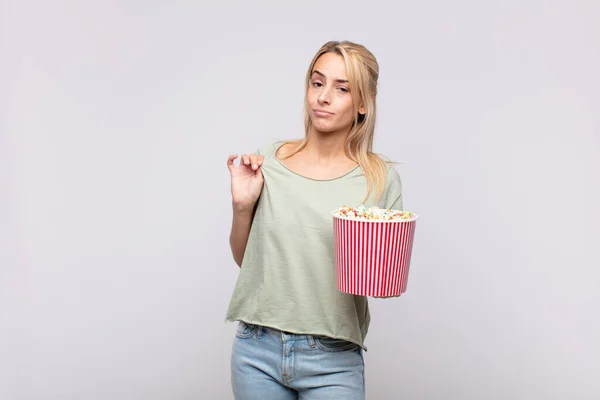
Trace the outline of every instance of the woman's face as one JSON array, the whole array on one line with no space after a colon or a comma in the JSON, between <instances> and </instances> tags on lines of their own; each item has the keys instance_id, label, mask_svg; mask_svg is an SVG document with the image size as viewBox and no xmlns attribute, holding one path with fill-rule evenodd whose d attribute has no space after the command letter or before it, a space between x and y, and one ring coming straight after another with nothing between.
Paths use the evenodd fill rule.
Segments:
<instances>
[{"instance_id":1,"label":"woman's face","mask_svg":"<svg viewBox=\"0 0 600 400\"><path fill-rule=\"evenodd\" d=\"M315 129L321 132L333 132L349 129L354 120L354 113L352 97L348 83L345 65L343 57L335 53L324 53L317 61L314 66L310 80L307 96L307 105L311 120ZM364 107L360 107L359 112L364 114Z\"/></svg>"}]
</instances>

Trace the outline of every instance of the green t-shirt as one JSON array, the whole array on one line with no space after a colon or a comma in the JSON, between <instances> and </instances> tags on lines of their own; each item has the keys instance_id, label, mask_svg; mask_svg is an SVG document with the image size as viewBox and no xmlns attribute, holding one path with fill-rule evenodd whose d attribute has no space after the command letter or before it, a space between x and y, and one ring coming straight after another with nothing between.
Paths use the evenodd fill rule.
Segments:
<instances>
[{"instance_id":1,"label":"green t-shirt","mask_svg":"<svg viewBox=\"0 0 600 400\"><path fill-rule=\"evenodd\" d=\"M227 321L241 320L247 323L263 325L292 333L322 335L354 342L365 348L363 343L368 330L370 319L367 297L348 294L339 291L336 286L333 227L331 211L344 205L355 207L360 205L367 193L367 182L362 170L359 166L337 179L318 180L305 177L290 170L274 154L284 142L273 142L258 151L265 157L262 167L264 184L257 206L238 279L231 299L226 317ZM384 208L402 209L402 187L400 177L395 169L389 164L385 189L377 205ZM373 205L367 201L366 206Z\"/></svg>"}]
</instances>

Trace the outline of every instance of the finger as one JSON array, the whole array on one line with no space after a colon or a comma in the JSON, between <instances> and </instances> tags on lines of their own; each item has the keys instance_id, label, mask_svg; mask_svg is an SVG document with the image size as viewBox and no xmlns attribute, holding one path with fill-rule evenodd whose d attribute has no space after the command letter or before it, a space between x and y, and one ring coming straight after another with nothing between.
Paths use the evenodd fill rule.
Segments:
<instances>
[{"instance_id":1,"label":"finger","mask_svg":"<svg viewBox=\"0 0 600 400\"><path fill-rule=\"evenodd\" d=\"M258 159L257 155L253 153L253 154L250 155L250 159L253 171L258 169Z\"/></svg>"},{"instance_id":2,"label":"finger","mask_svg":"<svg viewBox=\"0 0 600 400\"><path fill-rule=\"evenodd\" d=\"M258 164L260 167L263 163L264 159L264 155L259 155L258 158Z\"/></svg>"},{"instance_id":3,"label":"finger","mask_svg":"<svg viewBox=\"0 0 600 400\"><path fill-rule=\"evenodd\" d=\"M248 155L246 154L245 153L242 157L243 164L246 165L250 165L250 159Z\"/></svg>"},{"instance_id":4,"label":"finger","mask_svg":"<svg viewBox=\"0 0 600 400\"><path fill-rule=\"evenodd\" d=\"M236 167L235 166L234 161L237 159L238 155L236 154L232 154L228 156L228 160L227 163L229 170L231 170Z\"/></svg>"}]
</instances>

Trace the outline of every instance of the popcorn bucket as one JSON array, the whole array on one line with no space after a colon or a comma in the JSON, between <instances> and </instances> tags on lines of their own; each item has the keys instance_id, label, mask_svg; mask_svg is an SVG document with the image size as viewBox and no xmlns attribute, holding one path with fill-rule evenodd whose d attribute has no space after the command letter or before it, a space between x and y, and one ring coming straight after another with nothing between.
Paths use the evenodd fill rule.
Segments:
<instances>
[{"instance_id":1,"label":"popcorn bucket","mask_svg":"<svg viewBox=\"0 0 600 400\"><path fill-rule=\"evenodd\" d=\"M343 218L333 215L334 229L334 241L337 288L343 292L361 296L390 297L399 296L406 291L415 228L418 217L415 213L413 218L405 220L376 220L368 221Z\"/></svg>"}]
</instances>

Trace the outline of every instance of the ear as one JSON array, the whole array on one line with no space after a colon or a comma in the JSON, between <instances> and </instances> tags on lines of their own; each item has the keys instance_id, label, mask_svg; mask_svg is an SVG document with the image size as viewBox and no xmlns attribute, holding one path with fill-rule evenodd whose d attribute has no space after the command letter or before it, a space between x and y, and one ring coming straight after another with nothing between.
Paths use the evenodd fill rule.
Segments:
<instances>
[{"instance_id":1,"label":"ear","mask_svg":"<svg viewBox=\"0 0 600 400\"><path fill-rule=\"evenodd\" d=\"M358 110L359 114L364 116L366 113L366 107L361 102L361 105Z\"/></svg>"}]
</instances>

